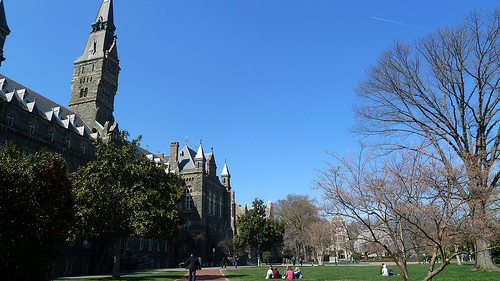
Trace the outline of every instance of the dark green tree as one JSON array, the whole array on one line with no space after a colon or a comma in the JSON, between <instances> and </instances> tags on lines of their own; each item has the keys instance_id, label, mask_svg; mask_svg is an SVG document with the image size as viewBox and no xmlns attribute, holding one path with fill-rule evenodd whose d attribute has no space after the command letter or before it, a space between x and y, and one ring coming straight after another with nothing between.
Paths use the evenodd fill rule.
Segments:
<instances>
[{"instance_id":1,"label":"dark green tree","mask_svg":"<svg viewBox=\"0 0 500 281\"><path fill-rule=\"evenodd\" d=\"M121 136L112 143L106 143L99 139L93 141L96 148L96 160L91 162L72 175L74 186L76 209L74 229L74 235L80 237L97 237L113 244L114 260L113 277L120 277L120 255L119 242L121 237L138 236L148 236L170 238L178 234L178 226L183 222L175 206L180 200L183 194L184 187L182 181L178 175L166 173L165 168L146 158L144 154L138 151L138 145L140 138L130 142L125 140L125 136Z\"/></svg>"},{"instance_id":2,"label":"dark green tree","mask_svg":"<svg viewBox=\"0 0 500 281\"><path fill-rule=\"evenodd\" d=\"M236 221L237 233L232 241L237 250L241 250L252 249L256 251L258 257L260 258L263 251L272 251L270 250L281 248L283 243L284 228L284 224L276 220L266 218L266 208L263 201L257 198L253 201L253 209L249 210Z\"/></svg>"},{"instance_id":3,"label":"dark green tree","mask_svg":"<svg viewBox=\"0 0 500 281\"><path fill-rule=\"evenodd\" d=\"M56 261L59 249L68 236L69 226L73 218L74 199L71 190L71 183L68 178L65 160L60 155L43 150L29 155L22 155L14 145L6 144L0 146L0 275L3 280L52 280L52 265Z\"/></svg>"}]
</instances>

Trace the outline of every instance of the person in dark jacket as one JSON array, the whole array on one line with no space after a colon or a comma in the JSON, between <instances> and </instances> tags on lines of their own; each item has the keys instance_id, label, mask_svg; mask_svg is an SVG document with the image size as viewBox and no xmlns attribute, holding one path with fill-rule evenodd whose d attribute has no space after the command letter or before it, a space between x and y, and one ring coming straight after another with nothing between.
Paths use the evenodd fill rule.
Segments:
<instances>
[{"instance_id":1,"label":"person in dark jacket","mask_svg":"<svg viewBox=\"0 0 500 281\"><path fill-rule=\"evenodd\" d=\"M189 270L189 281L195 281L196 279L196 270L199 269L201 270L201 265L198 258L193 254L191 254L191 256L184 262L181 264L184 266Z\"/></svg>"}]
</instances>

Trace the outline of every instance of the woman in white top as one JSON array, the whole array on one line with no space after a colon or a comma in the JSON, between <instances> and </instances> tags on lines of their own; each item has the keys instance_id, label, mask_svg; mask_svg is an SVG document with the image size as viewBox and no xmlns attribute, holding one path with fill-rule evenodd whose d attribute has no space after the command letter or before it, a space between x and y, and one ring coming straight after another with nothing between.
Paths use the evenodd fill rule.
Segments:
<instances>
[{"instance_id":1,"label":"woman in white top","mask_svg":"<svg viewBox=\"0 0 500 281\"><path fill-rule=\"evenodd\" d=\"M271 265L266 274L266 279L272 279L273 277L273 268Z\"/></svg>"},{"instance_id":2,"label":"woman in white top","mask_svg":"<svg viewBox=\"0 0 500 281\"><path fill-rule=\"evenodd\" d=\"M389 276L388 270L386 265L384 263L381 270L381 275L384 276Z\"/></svg>"}]
</instances>

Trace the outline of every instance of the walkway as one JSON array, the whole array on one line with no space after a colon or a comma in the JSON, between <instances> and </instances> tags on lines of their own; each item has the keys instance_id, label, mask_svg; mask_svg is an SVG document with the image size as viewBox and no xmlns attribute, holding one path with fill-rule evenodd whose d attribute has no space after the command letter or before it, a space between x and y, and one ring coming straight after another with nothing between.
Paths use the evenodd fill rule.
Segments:
<instances>
[{"instance_id":1,"label":"walkway","mask_svg":"<svg viewBox=\"0 0 500 281\"><path fill-rule=\"evenodd\" d=\"M227 280L224 276L219 268L206 268L208 269L197 270L196 273L196 280L199 281L205 280L218 281L227 281ZM176 280L179 281L184 281L189 280L189 275L187 274L180 279Z\"/></svg>"}]
</instances>

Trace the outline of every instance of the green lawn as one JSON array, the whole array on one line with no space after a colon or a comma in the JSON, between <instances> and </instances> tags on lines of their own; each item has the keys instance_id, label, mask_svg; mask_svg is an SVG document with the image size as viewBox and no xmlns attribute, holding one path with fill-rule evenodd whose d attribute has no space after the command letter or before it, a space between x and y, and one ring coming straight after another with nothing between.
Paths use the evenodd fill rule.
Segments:
<instances>
[{"instance_id":1,"label":"green lawn","mask_svg":"<svg viewBox=\"0 0 500 281\"><path fill-rule=\"evenodd\" d=\"M312 267L308 266L300 267L304 275L303 280L313 280L317 281L336 280L370 280L402 280L401 276L380 276L380 266L348 265L342 265L338 266L316 266ZM454 264L447 266L443 272L436 276L433 280L438 281L444 280L451 281L461 281L484 280L492 281L495 280L500 280L500 272L475 272L468 270L474 265L470 263L462 266ZM267 269L266 265L261 267L241 267L237 269L228 269L223 271L228 281L265 280L265 276ZM183 271L178 272L171 272L123 276L118 280L131 281L175 281L187 273ZM411 280L423 280L426 274L429 265L418 264L412 264L408 266ZM76 279L80 281L117 280L110 278L91 278L89 279ZM398 267L392 265L390 266L395 272L399 273ZM282 273L285 267L279 265L278 270Z\"/></svg>"},{"instance_id":2,"label":"green lawn","mask_svg":"<svg viewBox=\"0 0 500 281\"><path fill-rule=\"evenodd\" d=\"M340 265L342 266L327 266L301 267L301 270L304 275L304 280L326 281L327 280L389 280L404 280L399 276L390 276L386 277L380 275L380 266ZM462 281L473 280L500 280L500 272L473 272L468 270L473 266L470 264L460 266L452 264L445 268L445 270L436 276L433 280L458 280ZM264 280L267 269L267 267L256 268L241 268L224 271L225 277L231 281L258 280ZM410 280L422 280L426 275L428 269L428 265L419 264L413 264L409 266ZM390 266L396 273L400 273L396 266ZM284 271L284 267L278 267L281 274Z\"/></svg>"}]
</instances>

